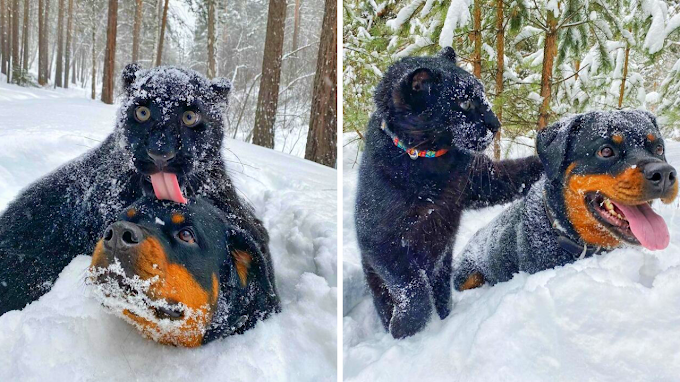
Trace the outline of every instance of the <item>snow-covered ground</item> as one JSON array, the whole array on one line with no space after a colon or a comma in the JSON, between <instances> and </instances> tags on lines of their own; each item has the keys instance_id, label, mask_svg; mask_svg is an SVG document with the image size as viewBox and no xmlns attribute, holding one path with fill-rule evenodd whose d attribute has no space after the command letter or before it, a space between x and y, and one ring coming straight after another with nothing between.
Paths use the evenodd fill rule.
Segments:
<instances>
[{"instance_id":1,"label":"snow-covered ground","mask_svg":"<svg viewBox=\"0 0 680 382\"><path fill-rule=\"evenodd\" d=\"M677 381L680 375L680 216L675 217L679 204L653 206L665 219L671 233L671 244L666 250L654 252L635 248L626 248L532 275L520 274L508 282L454 294L454 310L446 320L434 318L422 333L403 340L395 340L383 330L364 284L354 228L353 209L357 177L356 157L360 160L355 144L346 144L344 149L343 220L343 296L344 300L343 341L344 376L347 381L656 381ZM504 206L465 213L458 236L454 254L458 254L475 232L494 218ZM667 142L667 158L676 168L680 168L680 142ZM532 153L530 148L516 144L512 156L524 156ZM345 143L354 141L354 134L345 134Z\"/></svg>"},{"instance_id":2,"label":"snow-covered ground","mask_svg":"<svg viewBox=\"0 0 680 382\"><path fill-rule=\"evenodd\" d=\"M92 298L84 280L84 273L90 262L89 256L79 256L65 269L50 292L21 311L12 311L0 317L0 381L129 381L204 381L334 381L336 377L337 234L336 229L337 203L336 171L289 155L232 140L226 140L224 152L228 168L239 190L255 207L270 233L272 254L283 311L243 334L222 339L196 349L173 348L142 338L134 328L106 311ZM94 147L110 133L114 125L116 107L87 99L84 90L58 90L28 89L5 84L3 79L0 83L0 211L4 210L21 189L64 163Z\"/></svg>"}]
</instances>

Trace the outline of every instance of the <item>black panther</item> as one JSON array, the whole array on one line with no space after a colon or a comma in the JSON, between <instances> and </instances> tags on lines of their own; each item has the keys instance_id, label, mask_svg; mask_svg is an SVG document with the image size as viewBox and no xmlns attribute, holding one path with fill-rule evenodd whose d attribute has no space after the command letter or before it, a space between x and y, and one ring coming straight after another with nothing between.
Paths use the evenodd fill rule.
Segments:
<instances>
[{"instance_id":1,"label":"black panther","mask_svg":"<svg viewBox=\"0 0 680 382\"><path fill-rule=\"evenodd\" d=\"M412 335L424 328L431 315L432 299L438 315L444 319L451 310L451 279L452 249L463 210L510 202L525 193L544 171L537 157L494 162L480 152L488 146L500 125L485 97L483 86L476 78L456 65L456 56L453 48L444 48L438 56L405 58L391 65L376 89L374 99L376 110L371 117L366 134L366 144L360 168L355 214L357 233L364 271L382 324L396 339Z\"/></svg>"},{"instance_id":2,"label":"black panther","mask_svg":"<svg viewBox=\"0 0 680 382\"><path fill-rule=\"evenodd\" d=\"M47 292L63 268L77 255L92 253L96 241L118 212L147 193L153 192L160 198L183 202L194 196L204 196L218 208L233 217L233 222L251 233L263 245L262 252L267 253L268 234L249 206L240 199L227 172L220 152L223 138L223 116L231 86L225 79L208 80L195 71L165 66L142 71L136 64L130 64L123 71L122 80L125 91L114 130L99 147L70 162L26 188L7 208L0 218L0 314L23 307Z\"/></svg>"},{"instance_id":3,"label":"black panther","mask_svg":"<svg viewBox=\"0 0 680 382\"><path fill-rule=\"evenodd\" d=\"M546 169L546 175L533 186L525 199L518 200L486 227L477 232L457 259L454 268L454 287L458 290L466 290L486 284L491 285L511 279L518 271L533 273L570 263L626 244L639 245L651 250L667 248L670 238L665 221L651 209L651 201L659 199L669 204L678 194L677 172L666 160L664 143L655 118L650 112L634 111L592 112L573 116L550 126L538 134L536 141L538 154Z\"/></svg>"},{"instance_id":4,"label":"black panther","mask_svg":"<svg viewBox=\"0 0 680 382\"><path fill-rule=\"evenodd\" d=\"M254 326L257 322L280 310L280 303L276 290L271 258L261 250L267 243L258 243L256 238L207 200L199 197L190 199L187 204L158 200L153 197L145 197L124 210L113 224L106 228L93 253L89 280L94 286L95 295L112 311L132 324L146 336L161 343L189 347L195 347L232 334L240 334Z\"/></svg>"}]
</instances>

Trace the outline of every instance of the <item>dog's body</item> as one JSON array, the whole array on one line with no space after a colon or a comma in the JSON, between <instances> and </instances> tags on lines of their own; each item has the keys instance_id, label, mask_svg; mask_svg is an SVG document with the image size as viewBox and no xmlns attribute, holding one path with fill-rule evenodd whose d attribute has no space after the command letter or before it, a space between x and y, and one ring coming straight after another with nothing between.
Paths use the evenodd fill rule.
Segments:
<instances>
[{"instance_id":1,"label":"dog's body","mask_svg":"<svg viewBox=\"0 0 680 382\"><path fill-rule=\"evenodd\" d=\"M0 218L0 316L8 311L22 308L48 291L62 270L75 256L92 253L97 239L119 211L146 194L155 193L161 198L206 197L219 209L235 218L265 245L268 241L267 233L250 206L239 197L227 172L220 152L223 138L223 112L226 107L230 84L225 80L217 79L210 81L194 71L165 67L143 70L133 64L124 69L123 78L126 91L113 133L97 148L67 164L28 187L9 205Z\"/></svg>"},{"instance_id":2,"label":"dog's body","mask_svg":"<svg viewBox=\"0 0 680 382\"><path fill-rule=\"evenodd\" d=\"M495 163L479 152L487 147L499 125L486 100L481 85L473 76L455 65L455 52L449 48L443 50L439 57L412 57L398 62L391 67L376 91L375 100L377 109L370 121L366 135L366 148L362 157L356 203L355 218L364 271L383 325L396 338L412 335L423 328L431 316L432 302L441 319L450 313L452 249L462 210L509 202L522 194L543 173L539 160L534 157Z\"/></svg>"},{"instance_id":3,"label":"dog's body","mask_svg":"<svg viewBox=\"0 0 680 382\"><path fill-rule=\"evenodd\" d=\"M678 186L673 167L667 164L663 151L663 140L653 115L639 111L595 112L578 115L560 122L539 133L537 140L537 151L546 169L546 175L533 186L525 199L517 201L487 226L476 233L456 261L454 268L454 287L459 291L510 280L516 272L533 273L569 263L627 243L644 246L649 249L661 249L668 245L668 230L663 220L650 209L648 202L660 198L667 203L676 197Z\"/></svg>"},{"instance_id":4,"label":"dog's body","mask_svg":"<svg viewBox=\"0 0 680 382\"><path fill-rule=\"evenodd\" d=\"M242 333L273 313L280 311L280 303L276 290L272 263L269 254L261 251L266 245L241 227L233 217L221 211L206 199L192 198L185 204L161 201L146 196L122 212L117 221L108 227L94 250L91 269L96 295L115 313L134 325L146 336L162 343L193 347L236 333Z\"/></svg>"}]
</instances>

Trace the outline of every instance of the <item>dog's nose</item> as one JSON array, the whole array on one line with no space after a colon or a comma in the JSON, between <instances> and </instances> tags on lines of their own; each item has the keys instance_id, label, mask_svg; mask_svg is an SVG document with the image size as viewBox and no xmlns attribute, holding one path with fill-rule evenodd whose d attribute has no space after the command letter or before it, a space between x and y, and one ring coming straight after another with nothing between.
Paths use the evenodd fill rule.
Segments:
<instances>
[{"instance_id":1,"label":"dog's nose","mask_svg":"<svg viewBox=\"0 0 680 382\"><path fill-rule=\"evenodd\" d=\"M175 152L163 153L157 153L150 151L147 152L148 155L156 165L160 169L164 168L175 156Z\"/></svg>"},{"instance_id":2,"label":"dog's nose","mask_svg":"<svg viewBox=\"0 0 680 382\"><path fill-rule=\"evenodd\" d=\"M133 223L122 221L111 224L105 231L103 239L105 247L111 249L115 248L122 249L133 247L138 245L143 240L143 234L139 226Z\"/></svg>"},{"instance_id":3,"label":"dog's nose","mask_svg":"<svg viewBox=\"0 0 680 382\"><path fill-rule=\"evenodd\" d=\"M648 181L648 183L653 189L653 190L663 194L671 188L676 181L677 176L675 168L664 162L655 162L645 165L643 172L645 177Z\"/></svg>"}]
</instances>

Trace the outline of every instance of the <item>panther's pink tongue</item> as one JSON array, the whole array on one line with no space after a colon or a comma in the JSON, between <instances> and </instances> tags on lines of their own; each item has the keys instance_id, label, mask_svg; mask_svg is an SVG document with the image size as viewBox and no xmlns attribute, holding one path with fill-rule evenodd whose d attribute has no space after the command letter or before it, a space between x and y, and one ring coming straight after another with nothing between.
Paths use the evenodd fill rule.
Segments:
<instances>
[{"instance_id":1,"label":"panther's pink tongue","mask_svg":"<svg viewBox=\"0 0 680 382\"><path fill-rule=\"evenodd\" d=\"M160 200L171 200L180 203L186 204L188 202L183 195L178 182L176 174L161 172L151 175L151 181L156 197Z\"/></svg>"},{"instance_id":2,"label":"panther's pink tongue","mask_svg":"<svg viewBox=\"0 0 680 382\"><path fill-rule=\"evenodd\" d=\"M663 218L654 212L648 203L644 203L640 205L627 205L615 203L613 204L624 213L625 219L629 222L631 230L643 247L652 250L658 250L666 248L669 244L670 239L668 228Z\"/></svg>"}]
</instances>

